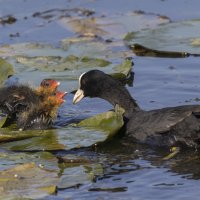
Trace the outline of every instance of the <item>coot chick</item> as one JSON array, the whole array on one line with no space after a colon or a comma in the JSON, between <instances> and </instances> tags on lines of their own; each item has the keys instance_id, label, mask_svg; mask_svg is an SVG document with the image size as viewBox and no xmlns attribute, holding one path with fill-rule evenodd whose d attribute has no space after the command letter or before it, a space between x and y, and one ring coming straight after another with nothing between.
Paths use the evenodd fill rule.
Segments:
<instances>
[{"instance_id":1,"label":"coot chick","mask_svg":"<svg viewBox=\"0 0 200 200\"><path fill-rule=\"evenodd\" d=\"M55 80L49 79L44 79L41 83L39 87L36 89L32 88L27 85L22 85L20 84L16 85L12 85L5 87L0 88L0 110L4 113L8 114L10 116L14 115L17 113L27 109L33 104L37 104L39 101L43 100L46 96L53 95L60 83Z\"/></svg>"},{"instance_id":2,"label":"coot chick","mask_svg":"<svg viewBox=\"0 0 200 200\"><path fill-rule=\"evenodd\" d=\"M158 146L164 146L168 147L175 146L186 146L190 147L199 148L200 144L200 105L187 105L174 107L170 107L148 111L140 109L135 100L131 96L128 91L120 82L108 75L101 71L97 70L92 70L88 72L81 75L79 79L79 88L74 96L73 103L77 103L84 97L98 97L106 100L114 106L117 104L122 107L125 111L124 115L126 132L124 137L131 140Z\"/></svg>"},{"instance_id":3,"label":"coot chick","mask_svg":"<svg viewBox=\"0 0 200 200\"><path fill-rule=\"evenodd\" d=\"M36 89L37 94L42 98L46 98L44 97L47 96L54 94L54 93L57 89L60 84L61 83L53 79L44 79L41 83L39 88Z\"/></svg>"},{"instance_id":4,"label":"coot chick","mask_svg":"<svg viewBox=\"0 0 200 200\"><path fill-rule=\"evenodd\" d=\"M17 122L18 128L23 129L25 128L23 127L32 127L27 124L32 121L28 120L29 116L33 116L32 112L34 111L33 108L35 109L35 113L34 117L36 117L36 115L40 115L40 113L36 112L38 109L42 109L42 104L44 109L46 112L46 102L47 102L49 103L47 104L52 106L52 112L54 112L55 108L58 108L61 103L59 102L63 101L63 98L65 94L65 92L63 96L58 95L57 88L58 87L60 83L58 81L50 79L44 79L41 83L39 87L36 89L30 87L26 85L13 85L6 87L1 88L0 91L0 109L2 113L7 115L7 119L3 126L4 127L6 127L15 122ZM26 126L21 127L22 124L26 124ZM25 117L23 116L27 116L27 118Z\"/></svg>"},{"instance_id":5,"label":"coot chick","mask_svg":"<svg viewBox=\"0 0 200 200\"><path fill-rule=\"evenodd\" d=\"M57 116L57 112L59 107L64 101L63 97L67 94L66 92L56 91L55 91L54 95L50 95L45 97L43 100L35 104L31 104L29 108L29 109L19 113L17 119L17 127L21 129L19 130L32 129L45 129L50 128L53 126L53 122Z\"/></svg>"}]
</instances>

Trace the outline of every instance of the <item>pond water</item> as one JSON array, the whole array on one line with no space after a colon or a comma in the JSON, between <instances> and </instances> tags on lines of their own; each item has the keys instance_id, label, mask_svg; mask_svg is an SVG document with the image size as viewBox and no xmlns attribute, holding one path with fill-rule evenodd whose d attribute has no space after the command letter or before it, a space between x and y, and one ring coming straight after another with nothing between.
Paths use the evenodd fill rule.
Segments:
<instances>
[{"instance_id":1,"label":"pond water","mask_svg":"<svg viewBox=\"0 0 200 200\"><path fill-rule=\"evenodd\" d=\"M1 20L5 20L9 14L17 20L13 23L0 23L0 54L14 66L15 74L23 82L29 82L37 84L43 78L55 78L61 81L61 89L71 91L77 88L79 75L88 68L77 68L64 71L41 70L40 63L30 60L30 56L67 56L72 54L76 56L91 55L95 58L107 59L114 64L120 64L125 57L133 57L134 66L132 70L134 74L133 86L126 86L142 109L148 110L172 106L190 104L199 104L200 57L174 58L140 57L128 50L121 35L125 36L129 32L134 31L135 35L129 42L137 42L152 48L157 48L161 50L168 50L200 53L200 27L200 15L199 11L200 2L193 0L177 0L175 5L174 0L117 0L100 0L42 0L0 0L1 7L0 12ZM57 194L39 196L30 194L26 191L13 193L9 199L19 198L42 199L125 199L141 200L174 199L178 200L199 199L200 193L199 187L200 181L200 160L199 151L185 149L174 157L166 161L162 159L169 153L169 149L153 148L143 145L126 142L122 144L119 137L107 143L96 147L71 149L76 141L69 134L78 134L72 131L65 130L67 122L83 119L112 109L111 105L100 99L85 99L77 105L72 104L73 94L66 95L66 102L60 108L57 122L58 136L53 132L47 142L35 138L29 141L2 143L1 150L0 169L3 170L19 164L24 163L21 158L30 161L34 157L34 162L39 163L35 157L38 150L48 149L48 143L54 143L55 141L72 140L72 142L60 143L65 145L64 150L58 150L57 146L50 151L53 158L45 158L45 165L51 170L55 170L59 179ZM92 16L97 21L89 26L95 33L99 33L102 38L112 40L114 44L111 49L112 53L104 55L104 47L95 48L94 52L83 46L67 47L65 52L61 47L64 39L76 38L83 33L77 30L77 26L66 20L86 19ZM75 163L58 164L54 156L71 159L75 158ZM142 16L136 15L137 20L132 24L131 20L127 18L126 13L142 13ZM28 48L19 46L25 43L38 43L45 46L38 48L33 47ZM28 58L27 62L17 62L13 59L19 59L19 51ZM88 131L82 139L86 143L93 131ZM112 71L112 66L107 68L100 68L108 73ZM8 50L2 49L5 45L11 46ZM5 157L3 153L11 155L16 157ZM124 16L128 25L121 21ZM109 34L103 34L101 29L106 30ZM81 163L77 161L77 157L81 159ZM154 38L150 35L157 34ZM125 31L120 27L126 27ZM192 41L198 42L193 45ZM37 63L38 67L33 68ZM118 27L121 22L122 26Z\"/></svg>"}]
</instances>

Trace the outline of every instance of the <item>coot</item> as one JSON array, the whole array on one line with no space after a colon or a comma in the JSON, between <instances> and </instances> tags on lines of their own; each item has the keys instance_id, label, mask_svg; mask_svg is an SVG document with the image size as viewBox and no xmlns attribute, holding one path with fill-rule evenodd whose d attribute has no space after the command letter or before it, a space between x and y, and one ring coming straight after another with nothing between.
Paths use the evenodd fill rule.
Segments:
<instances>
[{"instance_id":1,"label":"coot","mask_svg":"<svg viewBox=\"0 0 200 200\"><path fill-rule=\"evenodd\" d=\"M113 78L109 75L101 71L97 70L92 70L82 74L79 79L79 88L75 94L73 101L73 103L77 103L84 97L98 97L106 100L114 106L117 104L122 107L125 111L124 115L126 132L125 133L125 137L131 140L158 146L168 146L166 147L184 145L191 147L198 148L200 144L200 105L187 105L174 107L170 107L148 111L144 111L138 106L136 102L131 96L128 91L120 82Z\"/></svg>"}]
</instances>

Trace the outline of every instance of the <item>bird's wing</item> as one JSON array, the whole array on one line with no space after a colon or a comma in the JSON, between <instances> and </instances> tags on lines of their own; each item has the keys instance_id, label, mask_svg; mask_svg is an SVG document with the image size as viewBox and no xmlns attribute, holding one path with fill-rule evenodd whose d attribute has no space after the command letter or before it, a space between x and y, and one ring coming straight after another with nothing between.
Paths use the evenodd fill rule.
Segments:
<instances>
[{"instance_id":1,"label":"bird's wing","mask_svg":"<svg viewBox=\"0 0 200 200\"><path fill-rule=\"evenodd\" d=\"M135 139L144 140L148 137L154 135L159 134L159 135L168 133L172 129L180 125L183 125L186 119L190 119L195 122L196 118L200 117L200 105L187 105L189 106L185 106L171 107L144 112L135 113L128 124L127 130L130 132L127 134L134 134Z\"/></svg>"}]
</instances>

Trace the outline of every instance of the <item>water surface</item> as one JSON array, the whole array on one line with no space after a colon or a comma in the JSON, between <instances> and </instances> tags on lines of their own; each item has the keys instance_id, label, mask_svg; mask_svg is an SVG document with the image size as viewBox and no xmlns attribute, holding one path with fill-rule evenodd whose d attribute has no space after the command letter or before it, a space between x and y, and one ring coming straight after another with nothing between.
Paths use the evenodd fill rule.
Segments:
<instances>
[{"instance_id":1,"label":"water surface","mask_svg":"<svg viewBox=\"0 0 200 200\"><path fill-rule=\"evenodd\" d=\"M62 179L66 179L65 184L59 187L56 195L50 195L45 199L110 199L157 200L161 199L165 200L170 199L182 200L187 199L199 199L200 193L199 186L200 182L199 159L199 152L192 150L184 150L175 157L167 161L161 159L169 153L169 149L160 149L152 148L137 144L130 143L122 144L119 139L111 141L109 144L93 149L81 149L69 151L55 151L53 155L65 156L74 155L83 157L91 161L90 165L84 163L80 163L76 165L59 166L59 175ZM55 1L51 0L38 1L28 0L0 0L1 6L0 13L0 17L5 17L10 14L18 20L12 24L0 25L0 45L17 44L27 42L36 42L50 44L58 48L62 39L71 37L77 35L60 24L58 20L61 16L65 15L85 17L81 10L84 9L95 11L95 16L110 16L120 13L133 12L138 10L157 15L167 16L173 22L177 22L185 20L200 19L200 15L199 11L200 3L194 0L178 0L174 6L174 0L137 0L133 1L129 0L118 1L110 0L109 1L101 0L92 1L88 0L71 1L67 0L59 0ZM170 58L162 58L140 57L133 55L134 66L133 70L135 73L133 87L128 87L128 89L137 101L141 108L148 110L170 106L189 104L199 104L198 100L200 88L199 84L200 76L199 57L178 58L174 59ZM97 99L86 99L79 104L74 106L71 102L73 97L71 94L66 97L66 103L60 108L60 121L68 120L88 117L108 110L113 107L103 100ZM32 77L37 77L40 72L26 72L26 68L22 68L16 74L23 80L31 80ZM57 78L63 82L62 90L67 84L64 75L58 74L52 72L52 76ZM10 162L1 160L0 165L1 169L10 168ZM117 47L116 51L124 50L127 47ZM92 179L87 177L93 173ZM79 11L73 10L79 7ZM195 52L199 50L194 48ZM164 45L161 49L165 49ZM60 126L64 126L62 122ZM78 180L74 177L79 177Z\"/></svg>"}]
</instances>

